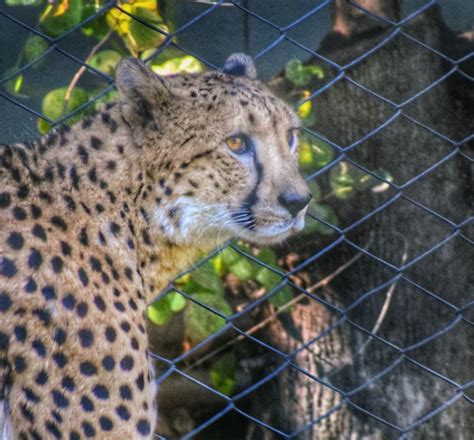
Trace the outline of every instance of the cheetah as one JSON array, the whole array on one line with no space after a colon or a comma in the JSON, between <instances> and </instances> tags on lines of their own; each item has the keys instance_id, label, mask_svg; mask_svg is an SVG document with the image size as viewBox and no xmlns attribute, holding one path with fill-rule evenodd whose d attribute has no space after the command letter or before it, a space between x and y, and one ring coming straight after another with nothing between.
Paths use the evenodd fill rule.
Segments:
<instances>
[{"instance_id":1,"label":"cheetah","mask_svg":"<svg viewBox=\"0 0 474 440\"><path fill-rule=\"evenodd\" d=\"M207 251L235 236L260 244L278 243L304 227L304 217L311 195L297 167L297 132L301 125L295 113L257 80L254 62L244 54L233 54L221 71L159 77L138 59L121 60L115 73L119 100L104 105L94 114L70 126L59 127L35 142L0 147L0 393L1 404L0 426L3 439L151 439L157 422L156 390L146 331L146 307L176 274L188 267L201 251Z\"/></svg>"}]
</instances>

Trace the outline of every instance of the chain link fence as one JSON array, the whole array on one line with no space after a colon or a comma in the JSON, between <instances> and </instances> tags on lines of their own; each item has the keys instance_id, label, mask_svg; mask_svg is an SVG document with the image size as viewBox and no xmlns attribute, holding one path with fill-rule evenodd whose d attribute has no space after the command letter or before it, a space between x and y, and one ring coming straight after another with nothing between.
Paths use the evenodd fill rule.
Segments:
<instances>
[{"instance_id":1,"label":"chain link fence","mask_svg":"<svg viewBox=\"0 0 474 440\"><path fill-rule=\"evenodd\" d=\"M240 37L219 42L229 54L240 50L252 54L270 87L293 104L304 123L300 162L314 195L303 234L277 249L255 249L237 240L205 257L171 283L149 310L152 357L156 360L160 415L157 438L423 438L466 438L473 429L473 363L472 104L466 103L472 78L472 33L457 34L447 28L442 15L435 2L363 1L265 2L245 1L59 1L54 2L7 0L0 8L0 28L20 43L3 49L0 86L4 142L34 137L62 123L73 122L114 95L114 65L123 55L141 56L160 74L220 68L225 57L199 47L222 20L220 38L232 31ZM464 19L474 16L467 4ZM49 74L48 64L61 71Z\"/></svg>"}]
</instances>

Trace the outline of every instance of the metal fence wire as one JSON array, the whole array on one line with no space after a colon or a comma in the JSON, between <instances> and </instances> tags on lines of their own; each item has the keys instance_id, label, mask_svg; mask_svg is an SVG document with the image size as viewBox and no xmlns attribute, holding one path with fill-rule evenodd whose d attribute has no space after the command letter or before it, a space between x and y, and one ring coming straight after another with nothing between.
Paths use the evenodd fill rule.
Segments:
<instances>
[{"instance_id":1,"label":"metal fence wire","mask_svg":"<svg viewBox=\"0 0 474 440\"><path fill-rule=\"evenodd\" d=\"M211 322L217 317L218 329L172 353L151 353L157 364L157 382L160 390L166 389L166 382L173 377L190 384L193 392L210 396L212 412L194 423L178 427L182 438L211 438L214 427L232 413L241 424L248 423L273 438L302 438L346 409L361 415L390 438L413 438L419 428L464 402L463 411L472 411L472 357L452 357L464 364L465 375L450 374L450 366L438 368L417 358L416 351L429 349L431 343L455 331L471 333L473 322L468 313L474 302L472 298L460 302L438 290L435 283L430 284L413 278L410 274L413 268L423 264L429 278L457 276L436 265L436 255L454 243L460 243L465 252L459 259L470 258L473 241L469 237L470 213L455 217L447 213L439 202L413 196L411 189L456 161L472 164L472 157L466 147L472 139L471 133L453 136L409 111L415 101L424 98L455 74L465 82L473 79L462 67L473 58L471 52L454 59L438 47L432 47L415 32L407 32L407 26L434 7L437 1L427 1L397 22L360 5L365 2L347 1L346 5L385 29L374 44L342 65L302 41L294 32L301 25L334 7L336 2L330 0L314 2L304 14L289 24L279 25L256 12L249 1L199 2L203 7L200 13L171 30L134 13L127 2L106 1L84 20L54 38L32 24L21 19L5 5L0 10L0 18L8 28L39 37L48 47L39 55L13 70L2 70L0 97L34 117L41 118L53 127L71 120L113 90L115 78L75 54L68 42L74 39L78 31L113 10L161 36L160 45L147 55L150 61L171 48L195 57L212 70L221 68L185 47L180 38L204 21L208 23L225 9L237 9L258 28L270 29L274 34L270 42L258 48L246 47L258 64L279 45L288 45L332 73L304 95L298 95L296 109L303 115L304 107L344 81L358 97L370 99L375 109L380 104L385 109L378 122L354 131L358 137L341 145L309 124L304 133L319 141L332 152L328 162L306 174L308 182L323 181L338 167L345 166L376 183L385 196L354 220L338 223L317 210L308 212L307 221L324 226L327 234L322 244L311 245L314 236L305 236L304 250L295 264L278 266L262 259L261 254L236 242L227 244L234 258L244 258L256 270L267 269L275 281L271 287L261 290L243 305L226 311L183 287L183 278L205 266L221 249L201 260L188 272L180 275L157 299L177 293L186 300L187 307L199 308L198 319ZM55 119L6 89L6 85L33 72L36 65L54 56L81 67L104 84L94 97ZM365 63L400 38L447 67L442 75L429 75L417 92L403 97L386 96L349 72ZM413 173L401 182L372 169L356 158L366 143L398 124L414 126L420 135L412 141L412 149L423 135L443 145L431 162L411 165ZM265 386L290 370L321 390L331 393L333 400L319 413L310 415L303 425L289 428L263 417L249 402L264 400ZM327 365L322 372L315 371L299 360L302 353L315 353L334 333L343 328L358 335L362 342L350 352L355 356L371 342L370 356L375 358L383 352L387 362L348 387L330 378L334 372ZM428 410L403 424L375 406L367 406L358 397L371 389L383 394L384 383L403 363L424 377L424 385L433 389L433 403ZM318 282L318 265L341 248L354 260L362 259L388 274L382 282L366 287L347 303L336 300L312 287ZM356 239L360 227L389 212L409 206L429 222L443 225L444 235L438 234L422 243L417 252L405 252L414 238L404 235L403 226L395 225L393 233L387 233L387 240L399 240L399 260L371 249L369 242L375 238L366 234L363 240ZM226 390L193 370L190 365L210 363L209 352L213 350L223 354L232 344L232 339L251 344L255 353L269 353L273 360L272 368L261 367L264 374L236 384L239 371L231 377L233 390ZM271 321L284 322L285 313L300 302L316 303L330 317L312 335L301 340L289 350L271 343L257 332ZM436 303L443 309L440 315L419 307L417 319L434 321L429 332L409 343L385 336L383 330L387 314L396 312L397 303L390 297L403 284L409 294L401 302L423 297L427 304ZM375 326L357 320L353 311L363 310L376 297ZM289 287L291 294L284 304L274 304L266 316L259 314L273 298ZM341 359L334 370L359 368L354 360ZM404 405L402 400L392 401L388 389L383 401L397 408ZM278 252L279 256L291 254L293 243L302 243L295 240ZM300 283L297 274L310 271L311 281ZM341 199L340 204L350 208L353 201ZM238 358L230 368L243 368ZM343 270L347 257L333 273ZM283 401L273 401L273 406L285 405ZM459 353L468 347L453 346ZM429 232L421 234L421 241L430 236ZM156 438L165 438L165 432L158 432ZM319 118L316 103L313 117ZM404 161L395 167L409 167ZM194 400L193 394L182 398ZM465 284L464 291L474 286Z\"/></svg>"}]
</instances>

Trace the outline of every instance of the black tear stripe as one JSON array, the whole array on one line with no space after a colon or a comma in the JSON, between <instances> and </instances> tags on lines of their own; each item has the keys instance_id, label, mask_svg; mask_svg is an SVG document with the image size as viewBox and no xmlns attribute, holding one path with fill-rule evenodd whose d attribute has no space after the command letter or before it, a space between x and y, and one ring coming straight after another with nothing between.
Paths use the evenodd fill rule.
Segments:
<instances>
[{"instance_id":1,"label":"black tear stripe","mask_svg":"<svg viewBox=\"0 0 474 440\"><path fill-rule=\"evenodd\" d=\"M258 201L258 193L257 195L259 184L261 183L263 175L263 167L257 157L255 149L254 151L254 161L255 167L257 174L257 181L252 191L248 195L242 203L241 210L237 212L232 214L232 217L236 223L251 231L255 229L255 218L251 209ZM246 214L245 216L241 214Z\"/></svg>"}]
</instances>

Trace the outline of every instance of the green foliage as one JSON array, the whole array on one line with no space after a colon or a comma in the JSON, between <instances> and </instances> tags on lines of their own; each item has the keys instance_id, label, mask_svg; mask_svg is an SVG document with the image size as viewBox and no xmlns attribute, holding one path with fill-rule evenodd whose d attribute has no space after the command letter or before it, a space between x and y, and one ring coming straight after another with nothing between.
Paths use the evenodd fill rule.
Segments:
<instances>
[{"instance_id":1,"label":"green foliage","mask_svg":"<svg viewBox=\"0 0 474 440\"><path fill-rule=\"evenodd\" d=\"M285 71L285 78L289 81L294 85L298 87L302 87L307 85L316 78L320 80L324 78L324 72L322 68L316 65L311 64L311 65L304 66L300 60L296 59L290 61L286 64Z\"/></svg>"},{"instance_id":2,"label":"green foliage","mask_svg":"<svg viewBox=\"0 0 474 440\"><path fill-rule=\"evenodd\" d=\"M115 70L116 66L122 57L122 55L116 51L108 49L99 52L94 55L89 62L90 66L112 77L115 75Z\"/></svg>"},{"instance_id":3,"label":"green foliage","mask_svg":"<svg viewBox=\"0 0 474 440\"><path fill-rule=\"evenodd\" d=\"M217 390L226 395L231 395L235 386L235 378L237 367L237 359L234 353L230 352L223 355L213 363L209 371L209 374L211 383Z\"/></svg>"},{"instance_id":4,"label":"green foliage","mask_svg":"<svg viewBox=\"0 0 474 440\"><path fill-rule=\"evenodd\" d=\"M24 53L27 64L35 60L41 56L48 48L48 43L41 37L37 35L32 35L27 38L25 45ZM33 65L36 66L38 65Z\"/></svg>"}]
</instances>

